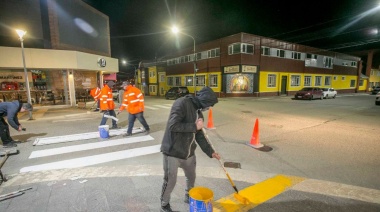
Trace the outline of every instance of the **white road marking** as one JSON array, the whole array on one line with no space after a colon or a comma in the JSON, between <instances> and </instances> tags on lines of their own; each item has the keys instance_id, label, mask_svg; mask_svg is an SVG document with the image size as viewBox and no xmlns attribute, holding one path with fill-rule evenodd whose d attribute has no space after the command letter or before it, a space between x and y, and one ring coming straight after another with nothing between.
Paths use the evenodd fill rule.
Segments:
<instances>
[{"instance_id":1,"label":"white road marking","mask_svg":"<svg viewBox=\"0 0 380 212\"><path fill-rule=\"evenodd\" d=\"M152 136L147 135L145 136L132 137L126 138L113 140L101 141L96 143L92 143L77 145L68 146L64 147L50 149L35 151L33 151L29 157L29 159L43 157L69 153L82 151L101 148L114 146L126 144L141 142L145 141L154 140Z\"/></svg>"},{"instance_id":2,"label":"white road marking","mask_svg":"<svg viewBox=\"0 0 380 212\"><path fill-rule=\"evenodd\" d=\"M153 105L156 107L167 109L171 108L172 107L161 105Z\"/></svg>"},{"instance_id":3,"label":"white road marking","mask_svg":"<svg viewBox=\"0 0 380 212\"><path fill-rule=\"evenodd\" d=\"M90 118L84 118L72 119L58 120L52 121L52 123L62 122L66 122L79 121L86 120L95 119L99 117L92 117Z\"/></svg>"},{"instance_id":4,"label":"white road marking","mask_svg":"<svg viewBox=\"0 0 380 212\"><path fill-rule=\"evenodd\" d=\"M158 110L158 108L147 106L146 105L143 107L153 110Z\"/></svg>"},{"instance_id":5,"label":"white road marking","mask_svg":"<svg viewBox=\"0 0 380 212\"><path fill-rule=\"evenodd\" d=\"M99 132L92 132L88 133L84 133L68 135L40 138L36 138L34 143L32 144L35 145L46 145L51 144L68 142L73 141L84 140L88 139L99 138ZM114 136L121 135L127 133L127 129L125 128L123 129L118 129L110 130L109 133L110 136ZM133 134L142 132L144 130L141 128L133 128L132 133Z\"/></svg>"},{"instance_id":6,"label":"white road marking","mask_svg":"<svg viewBox=\"0 0 380 212\"><path fill-rule=\"evenodd\" d=\"M52 170L70 168L76 168L94 165L113 161L145 155L152 154L160 152L160 145L151 146L126 150L115 152L102 154L91 156L72 159L55 162L25 167L20 169L20 173L29 172L41 171L48 170Z\"/></svg>"}]
</instances>

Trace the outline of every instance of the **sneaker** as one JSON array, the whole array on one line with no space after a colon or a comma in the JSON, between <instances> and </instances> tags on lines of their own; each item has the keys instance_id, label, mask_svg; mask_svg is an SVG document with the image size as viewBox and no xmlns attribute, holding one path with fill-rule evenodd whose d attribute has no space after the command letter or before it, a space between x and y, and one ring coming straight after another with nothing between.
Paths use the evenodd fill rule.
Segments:
<instances>
[{"instance_id":1,"label":"sneaker","mask_svg":"<svg viewBox=\"0 0 380 212\"><path fill-rule=\"evenodd\" d=\"M111 129L120 129L120 127L116 126L112 126Z\"/></svg>"},{"instance_id":2,"label":"sneaker","mask_svg":"<svg viewBox=\"0 0 380 212\"><path fill-rule=\"evenodd\" d=\"M150 131L151 130L145 130L144 133L145 135L149 135Z\"/></svg>"},{"instance_id":3,"label":"sneaker","mask_svg":"<svg viewBox=\"0 0 380 212\"><path fill-rule=\"evenodd\" d=\"M16 145L13 141L11 142L10 142L3 144L3 147L6 148L10 148L17 147L17 143Z\"/></svg>"},{"instance_id":4,"label":"sneaker","mask_svg":"<svg viewBox=\"0 0 380 212\"><path fill-rule=\"evenodd\" d=\"M173 212L173 210L171 208L169 203L165 206L161 206L161 210L159 211L164 212Z\"/></svg>"},{"instance_id":5,"label":"sneaker","mask_svg":"<svg viewBox=\"0 0 380 212\"><path fill-rule=\"evenodd\" d=\"M122 136L124 137L128 137L133 135L131 133L127 133Z\"/></svg>"},{"instance_id":6,"label":"sneaker","mask_svg":"<svg viewBox=\"0 0 380 212\"><path fill-rule=\"evenodd\" d=\"M189 194L185 194L184 202L188 204L189 204Z\"/></svg>"}]
</instances>

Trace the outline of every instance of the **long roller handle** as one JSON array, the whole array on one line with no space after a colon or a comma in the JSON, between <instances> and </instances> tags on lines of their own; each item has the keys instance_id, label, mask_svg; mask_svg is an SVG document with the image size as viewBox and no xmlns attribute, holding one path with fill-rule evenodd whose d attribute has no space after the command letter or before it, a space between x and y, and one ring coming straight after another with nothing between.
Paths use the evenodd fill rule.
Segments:
<instances>
[{"instance_id":1,"label":"long roller handle","mask_svg":"<svg viewBox=\"0 0 380 212\"><path fill-rule=\"evenodd\" d=\"M238 193L238 190L236 186L232 180L232 179L229 174L228 172L225 168L221 160L218 160L227 177L235 191ZM214 151L215 152L216 152L215 148L209 138L207 134L205 129L203 128L202 127L202 131L205 136L205 137L207 141L211 146Z\"/></svg>"}]
</instances>

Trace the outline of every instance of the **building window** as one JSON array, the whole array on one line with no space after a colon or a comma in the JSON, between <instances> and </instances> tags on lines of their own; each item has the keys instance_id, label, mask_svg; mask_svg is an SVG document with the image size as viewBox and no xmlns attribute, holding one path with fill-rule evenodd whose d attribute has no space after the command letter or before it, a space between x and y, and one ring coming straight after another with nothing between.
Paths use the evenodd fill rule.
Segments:
<instances>
[{"instance_id":1,"label":"building window","mask_svg":"<svg viewBox=\"0 0 380 212\"><path fill-rule=\"evenodd\" d=\"M234 54L242 53L253 54L253 46L252 44L240 43L235 43L228 46L228 53L229 55Z\"/></svg>"},{"instance_id":2,"label":"building window","mask_svg":"<svg viewBox=\"0 0 380 212\"><path fill-rule=\"evenodd\" d=\"M173 77L167 77L167 85L169 86L173 86Z\"/></svg>"},{"instance_id":3,"label":"building window","mask_svg":"<svg viewBox=\"0 0 380 212\"><path fill-rule=\"evenodd\" d=\"M359 86L363 86L364 82L363 80L359 80Z\"/></svg>"},{"instance_id":4,"label":"building window","mask_svg":"<svg viewBox=\"0 0 380 212\"><path fill-rule=\"evenodd\" d=\"M333 80L334 79L335 82L337 80L337 76L334 76Z\"/></svg>"},{"instance_id":5,"label":"building window","mask_svg":"<svg viewBox=\"0 0 380 212\"><path fill-rule=\"evenodd\" d=\"M210 75L209 78L210 82L209 83L210 87L218 87L218 75Z\"/></svg>"},{"instance_id":6,"label":"building window","mask_svg":"<svg viewBox=\"0 0 380 212\"><path fill-rule=\"evenodd\" d=\"M342 76L342 81L346 80L345 79L345 76Z\"/></svg>"},{"instance_id":7,"label":"building window","mask_svg":"<svg viewBox=\"0 0 380 212\"><path fill-rule=\"evenodd\" d=\"M214 49L212 49L208 51L208 58L210 58L219 57L220 53L220 49L218 48Z\"/></svg>"},{"instance_id":8,"label":"building window","mask_svg":"<svg viewBox=\"0 0 380 212\"><path fill-rule=\"evenodd\" d=\"M312 84L312 77L310 76L305 76L304 79L304 86L311 86Z\"/></svg>"},{"instance_id":9,"label":"building window","mask_svg":"<svg viewBox=\"0 0 380 212\"><path fill-rule=\"evenodd\" d=\"M353 61L352 60L351 65L352 67L356 67L357 66L357 62Z\"/></svg>"},{"instance_id":10,"label":"building window","mask_svg":"<svg viewBox=\"0 0 380 212\"><path fill-rule=\"evenodd\" d=\"M350 83L350 87L355 87L356 81L357 80L351 80Z\"/></svg>"},{"instance_id":11,"label":"building window","mask_svg":"<svg viewBox=\"0 0 380 212\"><path fill-rule=\"evenodd\" d=\"M277 52L277 57L279 57L284 58L285 56L285 50L278 49Z\"/></svg>"},{"instance_id":12,"label":"building window","mask_svg":"<svg viewBox=\"0 0 380 212\"><path fill-rule=\"evenodd\" d=\"M331 86L331 76L325 76L325 86Z\"/></svg>"},{"instance_id":13,"label":"building window","mask_svg":"<svg viewBox=\"0 0 380 212\"><path fill-rule=\"evenodd\" d=\"M185 76L185 85L188 86L193 86L194 85L193 82L193 76Z\"/></svg>"},{"instance_id":14,"label":"building window","mask_svg":"<svg viewBox=\"0 0 380 212\"><path fill-rule=\"evenodd\" d=\"M156 93L156 85L150 85L149 88L149 92L152 93Z\"/></svg>"},{"instance_id":15,"label":"building window","mask_svg":"<svg viewBox=\"0 0 380 212\"><path fill-rule=\"evenodd\" d=\"M159 74L159 82L165 82L165 74Z\"/></svg>"},{"instance_id":16,"label":"building window","mask_svg":"<svg viewBox=\"0 0 380 212\"><path fill-rule=\"evenodd\" d=\"M196 86L205 86L205 76L203 75L199 75L201 76L196 76Z\"/></svg>"},{"instance_id":17,"label":"building window","mask_svg":"<svg viewBox=\"0 0 380 212\"><path fill-rule=\"evenodd\" d=\"M181 77L174 77L174 86L181 86Z\"/></svg>"},{"instance_id":18,"label":"building window","mask_svg":"<svg viewBox=\"0 0 380 212\"><path fill-rule=\"evenodd\" d=\"M315 79L315 86L321 86L322 84L322 76L316 76Z\"/></svg>"},{"instance_id":19,"label":"building window","mask_svg":"<svg viewBox=\"0 0 380 212\"><path fill-rule=\"evenodd\" d=\"M308 54L310 53L306 54L306 58L309 59L317 59L317 55L313 54Z\"/></svg>"},{"instance_id":20,"label":"building window","mask_svg":"<svg viewBox=\"0 0 380 212\"><path fill-rule=\"evenodd\" d=\"M329 57L324 57L323 64L324 62L324 67L327 68L332 68L333 60L333 58Z\"/></svg>"},{"instance_id":21,"label":"building window","mask_svg":"<svg viewBox=\"0 0 380 212\"><path fill-rule=\"evenodd\" d=\"M266 56L270 56L270 48L268 47L262 46L261 49L261 54Z\"/></svg>"},{"instance_id":22,"label":"building window","mask_svg":"<svg viewBox=\"0 0 380 212\"><path fill-rule=\"evenodd\" d=\"M291 78L291 86L300 86L300 76L298 75L292 75Z\"/></svg>"},{"instance_id":23,"label":"building window","mask_svg":"<svg viewBox=\"0 0 380 212\"><path fill-rule=\"evenodd\" d=\"M155 77L155 71L149 71L149 75L150 79L151 77Z\"/></svg>"},{"instance_id":24,"label":"building window","mask_svg":"<svg viewBox=\"0 0 380 212\"><path fill-rule=\"evenodd\" d=\"M272 74L268 74L268 82L267 86L270 87L276 87L276 75Z\"/></svg>"},{"instance_id":25,"label":"building window","mask_svg":"<svg viewBox=\"0 0 380 212\"><path fill-rule=\"evenodd\" d=\"M301 53L299 52L292 52L292 57L291 55L292 59L302 60L301 59Z\"/></svg>"}]
</instances>

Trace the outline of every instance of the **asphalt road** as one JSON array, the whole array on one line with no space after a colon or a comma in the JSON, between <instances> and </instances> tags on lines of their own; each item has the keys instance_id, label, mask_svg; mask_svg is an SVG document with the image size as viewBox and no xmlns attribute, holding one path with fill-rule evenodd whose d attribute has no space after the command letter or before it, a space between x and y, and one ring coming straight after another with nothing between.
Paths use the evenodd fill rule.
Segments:
<instances>
[{"instance_id":1,"label":"asphalt road","mask_svg":"<svg viewBox=\"0 0 380 212\"><path fill-rule=\"evenodd\" d=\"M216 129L208 131L209 136L217 150L222 156L224 161L241 163L241 169L257 172L290 175L328 181L380 190L379 171L380 164L379 160L380 142L379 130L380 122L380 107L375 105L375 96L367 94L342 94L335 99L315 100L294 100L290 97L244 98L221 98L219 102L213 109L213 121ZM124 150L128 147L119 146L56 156L33 159L28 158L33 151L53 148L49 145L41 146L32 146L36 138L94 132L98 130L101 114L82 109L53 106L51 107L37 107L34 113L35 120L27 121L27 114L20 117L22 125L28 129L24 132L11 131L13 138L28 141L19 145L20 154L10 157L2 169L4 173L11 175L19 172L21 168L41 164L67 160L74 157L81 157ZM160 144L172 101L154 97L146 97L145 103L147 107L144 115L151 128L151 136L155 139L149 145ZM161 154L152 154L138 157L98 164L93 166L119 166L143 164L161 165ZM260 142L274 149L269 152L258 151L246 145L250 141L256 118L259 122ZM120 120L118 125L123 127L127 125L127 114L123 113L118 116ZM210 167L215 167L215 161L206 160L199 166ZM84 144L102 140L98 139L81 140L80 144ZM61 143L53 147L64 147L68 143ZM149 144L133 144L138 148ZM208 113L204 112L207 124ZM202 154L197 154L202 158L207 157ZM137 120L135 126L141 126ZM92 103L87 106L91 107Z\"/></svg>"}]
</instances>

